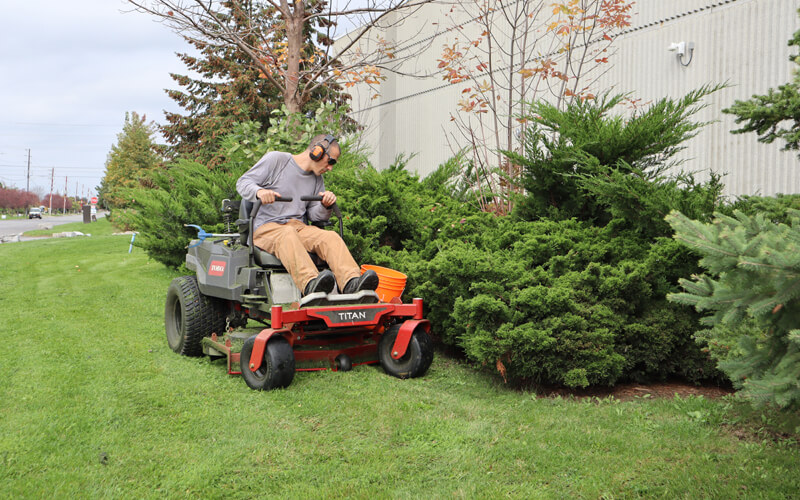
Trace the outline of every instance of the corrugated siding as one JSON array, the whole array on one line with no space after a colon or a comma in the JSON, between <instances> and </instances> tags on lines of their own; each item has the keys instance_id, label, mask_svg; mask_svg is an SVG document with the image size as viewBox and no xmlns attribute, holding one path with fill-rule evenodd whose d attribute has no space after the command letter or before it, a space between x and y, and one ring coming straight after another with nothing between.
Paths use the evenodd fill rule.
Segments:
<instances>
[{"instance_id":1,"label":"corrugated siding","mask_svg":"<svg viewBox=\"0 0 800 500\"><path fill-rule=\"evenodd\" d=\"M688 144L681 156L684 170L697 172L698 178L705 178L710 170L725 174L726 195L800 193L800 162L794 153L780 151L780 144L767 145L757 142L755 134L734 135L729 132L735 128L733 117L720 112L738 99L744 99L790 81L795 65L788 60L791 51L786 42L800 27L797 12L800 2L793 0L637 0L631 28L614 42L618 52L612 58L613 66L598 82L594 89L611 89L615 92L629 92L645 102L653 102L665 97L678 98L705 84L728 83L730 87L716 93L705 102L709 105L697 115L698 119L713 122ZM381 86L379 99L369 99L371 95L355 93L353 116L367 127L364 139L373 152L372 161L377 168L389 166L399 154L415 154L408 167L425 176L453 154L464 141L450 119L461 96L462 85L447 86L435 69L444 44L453 42L457 33L445 30L455 22L446 7L432 5L385 34L416 55L405 63L404 70L414 74L428 73L425 78L391 77ZM682 66L673 53L667 51L670 42L694 42L695 50L690 65Z\"/></svg>"}]
</instances>

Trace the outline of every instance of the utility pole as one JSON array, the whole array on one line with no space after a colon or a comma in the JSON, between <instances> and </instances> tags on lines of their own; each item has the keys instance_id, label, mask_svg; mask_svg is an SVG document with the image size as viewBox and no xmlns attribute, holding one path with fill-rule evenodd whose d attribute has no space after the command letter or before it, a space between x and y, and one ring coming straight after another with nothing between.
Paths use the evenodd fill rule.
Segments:
<instances>
[{"instance_id":1,"label":"utility pole","mask_svg":"<svg viewBox=\"0 0 800 500\"><path fill-rule=\"evenodd\" d=\"M27 173L26 194L26 200L29 192L30 176L30 149L28 149ZM29 208L27 200L26 202L25 213L26 217L27 217L29 213Z\"/></svg>"},{"instance_id":2,"label":"utility pole","mask_svg":"<svg viewBox=\"0 0 800 500\"><path fill-rule=\"evenodd\" d=\"M69 177L65 176L65 187L63 203L62 213L66 215L66 199L68 195L68 178Z\"/></svg>"},{"instance_id":3,"label":"utility pole","mask_svg":"<svg viewBox=\"0 0 800 500\"><path fill-rule=\"evenodd\" d=\"M30 170L31 154L31 150L27 149L28 154L27 165L27 175L26 192L29 192L30 176Z\"/></svg>"},{"instance_id":4,"label":"utility pole","mask_svg":"<svg viewBox=\"0 0 800 500\"><path fill-rule=\"evenodd\" d=\"M54 177L54 168L52 168L51 171L51 185L49 197L49 207L48 212L51 216L52 214L52 199L53 195Z\"/></svg>"}]
</instances>

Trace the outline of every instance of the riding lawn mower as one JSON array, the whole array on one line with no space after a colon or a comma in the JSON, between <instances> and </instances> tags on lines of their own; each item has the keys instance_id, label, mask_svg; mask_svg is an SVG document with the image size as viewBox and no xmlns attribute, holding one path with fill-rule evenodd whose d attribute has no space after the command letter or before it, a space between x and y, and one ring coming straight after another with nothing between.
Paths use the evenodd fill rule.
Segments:
<instances>
[{"instance_id":1,"label":"riding lawn mower","mask_svg":"<svg viewBox=\"0 0 800 500\"><path fill-rule=\"evenodd\" d=\"M249 387L258 391L289 387L296 372L321 370L348 371L354 366L364 364L379 364L387 374L400 378L420 377L426 373L434 357L429 322L423 316L423 300L416 298L409 304L399 300L402 293L384 294L380 284L377 291L366 290L351 294L317 292L303 296L279 260L253 244L254 222L261 202L225 200L221 206L228 233L222 234L207 233L200 226L188 225L198 230L198 237L189 244L185 265L196 274L175 278L168 287L165 311L166 336L171 350L186 356L208 355L213 358L227 358L228 374L241 374ZM335 203L332 212L338 219L339 233L343 236L342 215ZM320 271L328 267L316 255L310 254ZM239 218L234 222L238 232L231 232L231 221L237 211ZM303 196L302 201L321 201L319 196ZM378 272L380 282L390 279ZM292 198L278 198L278 203Z\"/></svg>"}]
</instances>

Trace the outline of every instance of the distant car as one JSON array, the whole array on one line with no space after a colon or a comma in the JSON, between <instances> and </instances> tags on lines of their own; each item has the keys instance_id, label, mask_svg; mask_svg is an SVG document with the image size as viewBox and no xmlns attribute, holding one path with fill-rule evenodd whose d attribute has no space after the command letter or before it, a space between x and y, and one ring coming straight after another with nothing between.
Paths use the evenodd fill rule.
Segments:
<instances>
[{"instance_id":1,"label":"distant car","mask_svg":"<svg viewBox=\"0 0 800 500\"><path fill-rule=\"evenodd\" d=\"M30 219L37 218L41 219L42 217L42 210L39 208L31 208L29 209L28 218Z\"/></svg>"}]
</instances>

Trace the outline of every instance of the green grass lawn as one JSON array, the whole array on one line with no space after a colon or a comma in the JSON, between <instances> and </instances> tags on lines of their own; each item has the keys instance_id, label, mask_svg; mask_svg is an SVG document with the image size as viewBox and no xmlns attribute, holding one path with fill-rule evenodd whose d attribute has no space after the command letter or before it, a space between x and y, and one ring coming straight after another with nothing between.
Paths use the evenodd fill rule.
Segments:
<instances>
[{"instance_id":1,"label":"green grass lawn","mask_svg":"<svg viewBox=\"0 0 800 500\"><path fill-rule=\"evenodd\" d=\"M92 237L44 240L0 245L0 324L6 340L0 359L0 495L9 498L258 498L624 498L639 497L694 498L790 498L800 493L800 450L793 440L765 439L730 422L730 402L696 397L685 399L552 399L513 390L439 353L427 377L402 382L373 367L358 367L347 373L298 373L288 390L261 393L250 390L240 378L227 375L223 362L177 356L168 348L163 329L163 309L167 286L176 273L148 259L139 248L128 254L130 236L115 236L104 219L91 225Z\"/></svg>"}]
</instances>

